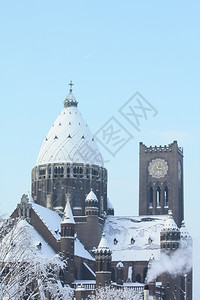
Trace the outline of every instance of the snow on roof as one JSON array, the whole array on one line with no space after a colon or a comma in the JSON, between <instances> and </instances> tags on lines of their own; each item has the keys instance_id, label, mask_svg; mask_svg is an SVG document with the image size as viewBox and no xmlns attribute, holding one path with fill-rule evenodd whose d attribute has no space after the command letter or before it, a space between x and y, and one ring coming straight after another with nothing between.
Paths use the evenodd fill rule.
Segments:
<instances>
[{"instance_id":1,"label":"snow on roof","mask_svg":"<svg viewBox=\"0 0 200 300\"><path fill-rule=\"evenodd\" d=\"M107 203L108 209L112 209L111 210L115 208L113 206L109 199L107 199Z\"/></svg>"},{"instance_id":2,"label":"snow on roof","mask_svg":"<svg viewBox=\"0 0 200 300\"><path fill-rule=\"evenodd\" d=\"M98 200L95 194L92 189L91 187L91 190L89 194L87 196L85 201L93 201L98 202Z\"/></svg>"},{"instance_id":3,"label":"snow on roof","mask_svg":"<svg viewBox=\"0 0 200 300\"><path fill-rule=\"evenodd\" d=\"M105 237L105 233L103 232L100 242L98 246L98 250L103 249L109 249L109 243L108 245L107 241Z\"/></svg>"},{"instance_id":4,"label":"snow on roof","mask_svg":"<svg viewBox=\"0 0 200 300\"><path fill-rule=\"evenodd\" d=\"M60 233L59 235L60 229L61 217L55 212L45 207L39 205L35 203L31 203L34 210L44 223L54 236L56 239L60 239ZM95 261L94 260L94 259L89 252L85 249L83 245L77 237L75 240L75 255L84 258Z\"/></svg>"},{"instance_id":5,"label":"snow on roof","mask_svg":"<svg viewBox=\"0 0 200 300\"><path fill-rule=\"evenodd\" d=\"M100 153L97 145L92 134L78 109L75 105L70 106L66 105L65 106L56 120L52 126L43 143L38 156L36 163L36 165L40 165L50 163L78 163L91 164L98 165L103 167L103 159ZM72 100L75 99L73 95Z\"/></svg>"},{"instance_id":6,"label":"snow on roof","mask_svg":"<svg viewBox=\"0 0 200 300\"><path fill-rule=\"evenodd\" d=\"M51 259L55 258L55 263L62 263L58 256L54 251L43 238L34 228L33 226L29 224L26 220L19 220L12 230L4 237L2 241L2 245L6 248L7 246L11 247L11 251L7 251L7 260L12 260L16 259L20 260L21 251L23 251L24 246L24 251L28 251L27 258L31 260L33 257L39 262L43 259ZM2 250L0 256L4 254ZM38 242L41 245L38 248Z\"/></svg>"},{"instance_id":7,"label":"snow on roof","mask_svg":"<svg viewBox=\"0 0 200 300\"><path fill-rule=\"evenodd\" d=\"M61 218L58 214L58 213L45 207L44 207L33 202L31 202L32 207L33 209L40 218L50 231L56 239L59 239L60 237L60 233L59 235L60 230L60 226Z\"/></svg>"},{"instance_id":8,"label":"snow on roof","mask_svg":"<svg viewBox=\"0 0 200 300\"><path fill-rule=\"evenodd\" d=\"M83 264L89 271L95 278L96 276L96 274L84 261Z\"/></svg>"},{"instance_id":9,"label":"snow on roof","mask_svg":"<svg viewBox=\"0 0 200 300\"><path fill-rule=\"evenodd\" d=\"M167 220L163 229L164 230L168 230L166 231L170 230L169 231L173 230L175 231L179 231L179 228L178 228L176 223L175 222L173 218L173 214L171 210L170 211L169 209L168 214Z\"/></svg>"},{"instance_id":10,"label":"snow on roof","mask_svg":"<svg viewBox=\"0 0 200 300\"><path fill-rule=\"evenodd\" d=\"M148 216L130 217L126 217L108 216L105 222L104 229L105 236L110 249L112 252L112 260L115 261L142 261L140 260L148 261L153 255L155 259L159 259L160 251L160 232L166 223L167 215L161 216Z\"/></svg>"},{"instance_id":11,"label":"snow on roof","mask_svg":"<svg viewBox=\"0 0 200 300\"><path fill-rule=\"evenodd\" d=\"M77 237L75 240L75 255L80 257L85 258L90 260L95 261L94 257L92 257L90 253L85 249L83 245Z\"/></svg>"},{"instance_id":12,"label":"snow on roof","mask_svg":"<svg viewBox=\"0 0 200 300\"><path fill-rule=\"evenodd\" d=\"M67 201L64 212L64 215L61 222L63 224L67 224L65 223L71 224L75 224L74 218L72 212L71 208L70 203L71 202Z\"/></svg>"},{"instance_id":13,"label":"snow on roof","mask_svg":"<svg viewBox=\"0 0 200 300\"><path fill-rule=\"evenodd\" d=\"M181 238L185 239L188 238L189 238L190 240L191 236L188 230L187 231L187 227L185 225L185 221L182 221L181 228L180 227Z\"/></svg>"}]
</instances>

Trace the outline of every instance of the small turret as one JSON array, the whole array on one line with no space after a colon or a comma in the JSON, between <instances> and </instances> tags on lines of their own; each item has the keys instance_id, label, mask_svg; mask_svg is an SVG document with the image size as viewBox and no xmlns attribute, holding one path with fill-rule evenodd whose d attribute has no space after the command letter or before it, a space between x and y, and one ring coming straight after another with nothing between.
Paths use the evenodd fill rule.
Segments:
<instances>
[{"instance_id":1,"label":"small turret","mask_svg":"<svg viewBox=\"0 0 200 300\"><path fill-rule=\"evenodd\" d=\"M183 247L193 246L192 245L192 238L190 234L185 225L185 221L182 221L181 227L180 230L181 243Z\"/></svg>"},{"instance_id":2,"label":"small turret","mask_svg":"<svg viewBox=\"0 0 200 300\"><path fill-rule=\"evenodd\" d=\"M160 233L160 237L161 251L166 252L167 254L171 254L170 253L178 248L179 248L180 242L180 231L175 222L173 218L173 215L171 210L169 210L168 213L168 217L164 226Z\"/></svg>"},{"instance_id":3,"label":"small turret","mask_svg":"<svg viewBox=\"0 0 200 300\"><path fill-rule=\"evenodd\" d=\"M108 198L107 200L107 215L114 215L114 208L112 204Z\"/></svg>"},{"instance_id":4,"label":"small turret","mask_svg":"<svg viewBox=\"0 0 200 300\"><path fill-rule=\"evenodd\" d=\"M85 200L85 215L98 216L98 210L99 212L98 205L98 200L95 194L92 189L92 187L90 192L87 196Z\"/></svg>"},{"instance_id":5,"label":"small turret","mask_svg":"<svg viewBox=\"0 0 200 300\"><path fill-rule=\"evenodd\" d=\"M96 268L96 285L99 286L105 286L110 284L111 280L111 262L112 258L111 254L112 254L111 250L110 250L107 242L105 236L105 235L103 232L101 240L98 247L95 252Z\"/></svg>"},{"instance_id":6,"label":"small turret","mask_svg":"<svg viewBox=\"0 0 200 300\"><path fill-rule=\"evenodd\" d=\"M61 242L60 240L61 251L64 255L64 257L67 261L67 267L64 276L64 282L70 284L74 281L74 244L75 236L74 238L75 228L75 223L70 204L68 197L63 217L61 223Z\"/></svg>"}]
</instances>

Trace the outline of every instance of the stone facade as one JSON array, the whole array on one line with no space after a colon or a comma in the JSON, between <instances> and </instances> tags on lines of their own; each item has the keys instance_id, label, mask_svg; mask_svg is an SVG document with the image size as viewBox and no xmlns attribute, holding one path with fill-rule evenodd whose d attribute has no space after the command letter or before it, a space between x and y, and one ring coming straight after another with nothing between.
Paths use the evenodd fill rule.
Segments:
<instances>
[{"instance_id":1,"label":"stone facade","mask_svg":"<svg viewBox=\"0 0 200 300\"><path fill-rule=\"evenodd\" d=\"M99 200L98 206L100 215L107 211L107 171L105 168L95 165L89 165L73 163L57 163L55 164L51 164L35 166L32 171L32 196L36 203L51 209L64 211L63 210L65 206L67 192L70 196L70 201L75 215L84 215L85 209L85 199L91 188L92 188Z\"/></svg>"}]
</instances>

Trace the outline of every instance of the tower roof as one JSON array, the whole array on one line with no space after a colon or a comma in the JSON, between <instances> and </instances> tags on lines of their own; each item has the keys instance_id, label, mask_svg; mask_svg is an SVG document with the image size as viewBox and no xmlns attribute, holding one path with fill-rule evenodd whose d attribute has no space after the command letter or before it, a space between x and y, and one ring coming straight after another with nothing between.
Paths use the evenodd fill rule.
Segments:
<instances>
[{"instance_id":1,"label":"tower roof","mask_svg":"<svg viewBox=\"0 0 200 300\"><path fill-rule=\"evenodd\" d=\"M190 234L187 229L185 225L185 221L182 221L181 228L180 227L181 238L185 238L183 239L189 238L190 239L191 238Z\"/></svg>"},{"instance_id":2,"label":"tower roof","mask_svg":"<svg viewBox=\"0 0 200 300\"><path fill-rule=\"evenodd\" d=\"M107 241L105 237L105 233L103 231L102 236L102 237L98 246L98 250L109 250L109 246Z\"/></svg>"},{"instance_id":3,"label":"tower roof","mask_svg":"<svg viewBox=\"0 0 200 300\"><path fill-rule=\"evenodd\" d=\"M77 107L78 103L72 92L72 83L70 83L70 91L64 102L64 107L63 109L50 129L45 139L44 140L37 159L36 165L41 165L49 163L77 163L92 164L97 165L103 167L103 160L100 152L92 134Z\"/></svg>"},{"instance_id":4,"label":"tower roof","mask_svg":"<svg viewBox=\"0 0 200 300\"><path fill-rule=\"evenodd\" d=\"M87 196L85 201L88 202L89 201L93 201L98 202L98 200L95 194L92 189L91 187L91 190L89 194Z\"/></svg>"},{"instance_id":5,"label":"tower roof","mask_svg":"<svg viewBox=\"0 0 200 300\"><path fill-rule=\"evenodd\" d=\"M179 231L179 229L173 218L173 214L171 210L169 210L168 213L168 217L167 219L164 227L163 230L171 231L171 230L175 231Z\"/></svg>"},{"instance_id":6,"label":"tower roof","mask_svg":"<svg viewBox=\"0 0 200 300\"><path fill-rule=\"evenodd\" d=\"M64 214L62 219L61 224L75 224L74 218L72 212L69 200L68 199L65 207Z\"/></svg>"}]
</instances>

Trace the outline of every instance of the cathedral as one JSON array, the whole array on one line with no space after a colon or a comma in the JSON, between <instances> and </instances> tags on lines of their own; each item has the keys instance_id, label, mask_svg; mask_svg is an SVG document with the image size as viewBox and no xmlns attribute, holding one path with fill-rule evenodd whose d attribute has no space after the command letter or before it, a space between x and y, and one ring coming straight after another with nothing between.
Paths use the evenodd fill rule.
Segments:
<instances>
[{"instance_id":1,"label":"cathedral","mask_svg":"<svg viewBox=\"0 0 200 300\"><path fill-rule=\"evenodd\" d=\"M140 142L139 193L139 216L115 216L113 207L107 196L107 187L108 173L104 165L103 159L94 137L78 109L78 102L72 92L72 83L70 83L69 93L65 100L63 108L44 139L35 165L32 170L31 183L32 187L30 195L23 195L21 201L11 215L12 218L21 218L27 221L42 238L43 244L46 243L56 253L62 253L67 261L67 267L59 276L63 284L68 284L75 289L75 299L86 299L89 295L94 294L97 287L111 286L117 289L126 287L143 293L145 299L151 296L155 299L183 299L192 300L192 270L183 268L177 272L162 268L162 258L168 259L175 256L178 251L184 251L192 245L192 239L186 228L184 221L183 166L183 150L175 141L168 145L160 146L147 146ZM155 264L159 265L160 260L160 271L151 276ZM116 199L112 199L113 204Z\"/></svg>"}]
</instances>

